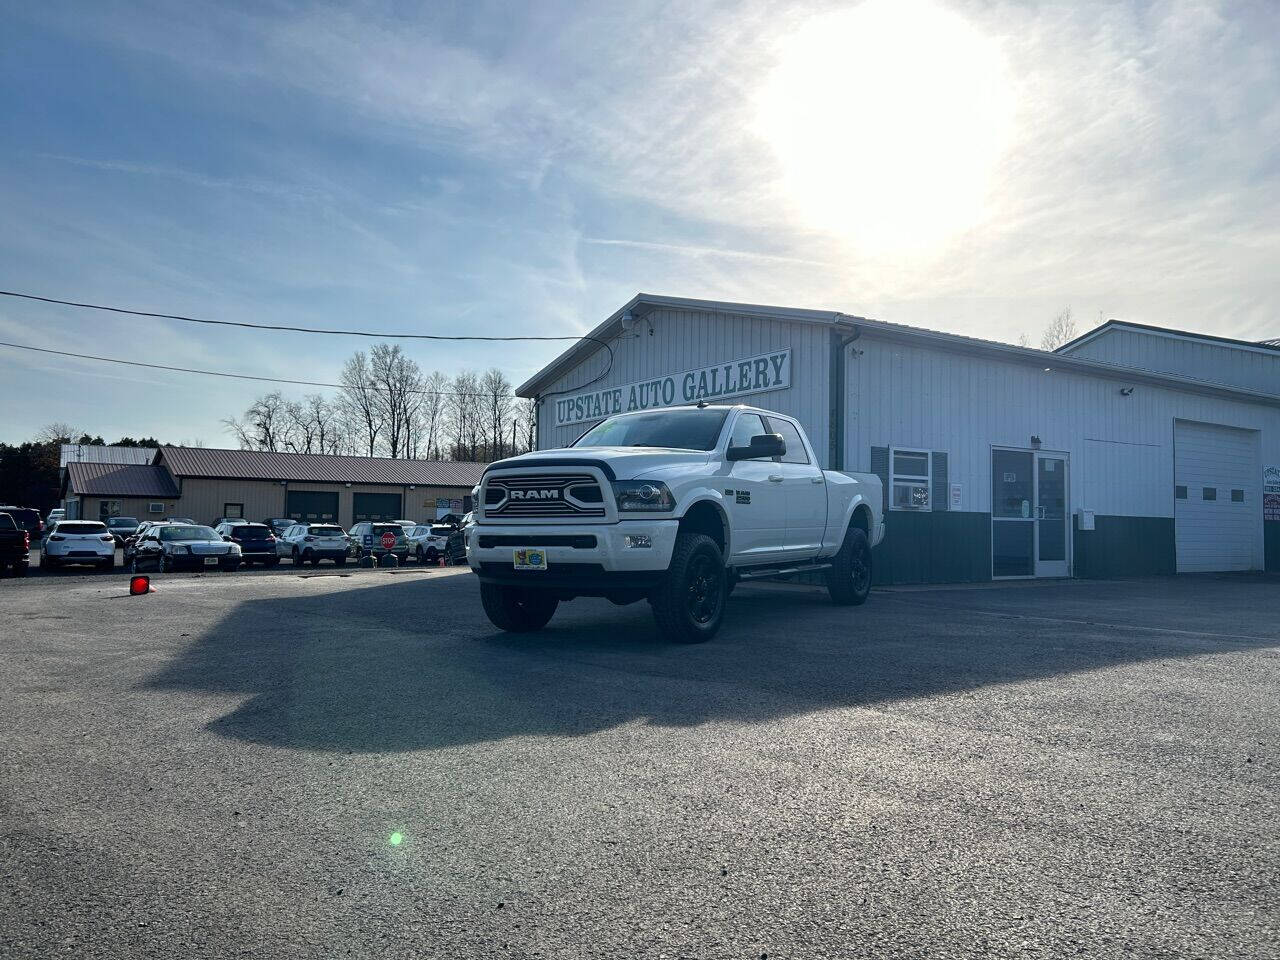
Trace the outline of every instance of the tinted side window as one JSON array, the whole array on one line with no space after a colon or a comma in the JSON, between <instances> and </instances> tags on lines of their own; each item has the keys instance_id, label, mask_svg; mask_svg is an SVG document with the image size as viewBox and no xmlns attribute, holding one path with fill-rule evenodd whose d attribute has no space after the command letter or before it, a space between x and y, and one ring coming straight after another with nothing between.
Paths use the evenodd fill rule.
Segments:
<instances>
[{"instance_id":1,"label":"tinted side window","mask_svg":"<svg viewBox=\"0 0 1280 960\"><path fill-rule=\"evenodd\" d=\"M802 439L796 426L789 421L771 417L770 424L773 432L780 434L783 438L786 446L786 451L780 462L789 463L807 464L810 462Z\"/></svg>"},{"instance_id":2,"label":"tinted side window","mask_svg":"<svg viewBox=\"0 0 1280 960\"><path fill-rule=\"evenodd\" d=\"M733 429L729 443L729 447L744 447L749 446L753 437L767 433L762 419L759 415L752 413L744 413L738 417Z\"/></svg>"}]
</instances>

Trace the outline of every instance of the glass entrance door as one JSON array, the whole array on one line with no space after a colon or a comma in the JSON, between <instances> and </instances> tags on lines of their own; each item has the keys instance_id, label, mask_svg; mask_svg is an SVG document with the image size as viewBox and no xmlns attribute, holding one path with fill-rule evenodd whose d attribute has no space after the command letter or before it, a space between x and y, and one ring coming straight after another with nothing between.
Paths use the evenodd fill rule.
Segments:
<instances>
[{"instance_id":1,"label":"glass entrance door","mask_svg":"<svg viewBox=\"0 0 1280 960\"><path fill-rule=\"evenodd\" d=\"M1064 577L1069 575L1069 554L1067 460L1063 455L1032 451L993 449L992 454L992 577L997 578Z\"/></svg>"}]
</instances>

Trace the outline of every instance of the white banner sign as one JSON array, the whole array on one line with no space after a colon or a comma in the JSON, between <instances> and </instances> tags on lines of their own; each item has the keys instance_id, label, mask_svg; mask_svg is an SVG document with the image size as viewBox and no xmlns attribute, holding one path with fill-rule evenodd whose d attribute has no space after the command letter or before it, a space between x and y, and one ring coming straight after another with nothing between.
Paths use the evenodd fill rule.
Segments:
<instances>
[{"instance_id":1,"label":"white banner sign","mask_svg":"<svg viewBox=\"0 0 1280 960\"><path fill-rule=\"evenodd\" d=\"M555 399L555 424L559 426L597 420L620 413L721 399L786 388L791 386L791 349L786 349L753 357L713 365L668 376L585 392L577 395Z\"/></svg>"}]
</instances>

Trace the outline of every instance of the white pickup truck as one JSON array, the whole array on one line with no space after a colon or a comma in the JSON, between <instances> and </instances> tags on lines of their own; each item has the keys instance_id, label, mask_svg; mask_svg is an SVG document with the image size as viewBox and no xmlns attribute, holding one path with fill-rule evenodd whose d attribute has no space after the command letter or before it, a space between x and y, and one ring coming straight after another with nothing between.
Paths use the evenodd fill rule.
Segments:
<instances>
[{"instance_id":1,"label":"white pickup truck","mask_svg":"<svg viewBox=\"0 0 1280 960\"><path fill-rule=\"evenodd\" d=\"M869 595L873 546L883 538L882 485L875 475L821 470L801 426L790 417L754 407L703 404L615 415L587 431L572 447L534 452L489 464L478 488L473 522L465 531L468 564L480 576L482 604L490 620L501 629L522 633L543 628L561 600L600 595L619 605L648 599L661 632L683 643L707 640L719 629L728 592L741 580L823 570L831 599L838 604L861 604Z\"/></svg>"}]
</instances>

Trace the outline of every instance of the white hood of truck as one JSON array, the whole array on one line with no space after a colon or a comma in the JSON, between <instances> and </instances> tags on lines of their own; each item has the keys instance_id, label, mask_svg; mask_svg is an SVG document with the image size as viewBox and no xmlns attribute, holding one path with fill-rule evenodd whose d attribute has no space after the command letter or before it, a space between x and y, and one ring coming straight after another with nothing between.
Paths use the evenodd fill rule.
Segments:
<instances>
[{"instance_id":1,"label":"white hood of truck","mask_svg":"<svg viewBox=\"0 0 1280 960\"><path fill-rule=\"evenodd\" d=\"M706 464L713 455L714 451L692 451L679 449L644 447L575 447L538 451L503 460L497 469L505 470L547 465L564 460L593 460L608 464L618 480L641 479L661 479L664 473L673 472L694 464Z\"/></svg>"}]
</instances>

